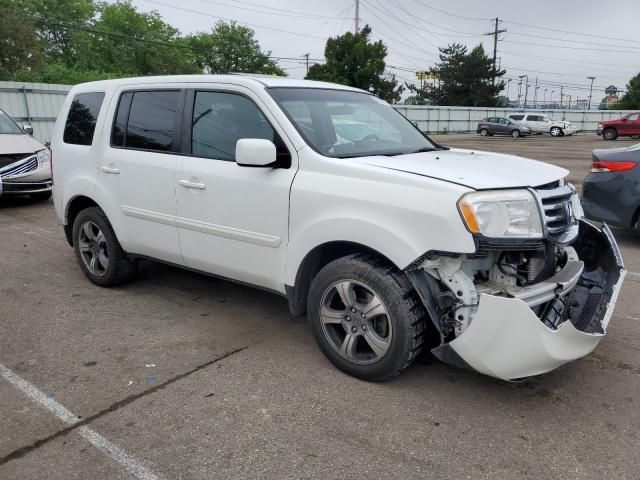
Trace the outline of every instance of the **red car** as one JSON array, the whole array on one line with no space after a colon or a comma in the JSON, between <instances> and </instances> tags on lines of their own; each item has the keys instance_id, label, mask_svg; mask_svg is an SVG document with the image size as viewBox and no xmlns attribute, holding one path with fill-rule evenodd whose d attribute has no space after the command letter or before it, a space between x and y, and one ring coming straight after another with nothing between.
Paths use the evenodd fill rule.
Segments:
<instances>
[{"instance_id":1,"label":"red car","mask_svg":"<svg viewBox=\"0 0 640 480\"><path fill-rule=\"evenodd\" d=\"M600 122L596 131L597 135L602 135L603 139L608 140L614 140L620 136L640 136L640 113L631 113L617 120L605 121Z\"/></svg>"}]
</instances>

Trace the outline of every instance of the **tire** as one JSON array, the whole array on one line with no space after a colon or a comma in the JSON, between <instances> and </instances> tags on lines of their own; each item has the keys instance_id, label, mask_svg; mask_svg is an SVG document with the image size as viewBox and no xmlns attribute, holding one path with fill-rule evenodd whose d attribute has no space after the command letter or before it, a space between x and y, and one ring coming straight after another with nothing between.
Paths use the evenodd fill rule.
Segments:
<instances>
[{"instance_id":1,"label":"tire","mask_svg":"<svg viewBox=\"0 0 640 480\"><path fill-rule=\"evenodd\" d=\"M51 198L52 194L51 190L43 192L40 192L29 194L29 196L33 201L38 202L42 202L47 200Z\"/></svg>"},{"instance_id":2,"label":"tire","mask_svg":"<svg viewBox=\"0 0 640 480\"><path fill-rule=\"evenodd\" d=\"M521 132L519 130L515 129L516 130L512 130L511 134L513 138L517 138L521 136Z\"/></svg>"},{"instance_id":3,"label":"tire","mask_svg":"<svg viewBox=\"0 0 640 480\"><path fill-rule=\"evenodd\" d=\"M114 232L104 212L99 207L92 207L81 211L76 217L73 227L73 242L75 254L83 272L92 283L100 286L107 287L119 285L131 280L135 274L136 264L129 258L120 245Z\"/></svg>"},{"instance_id":4,"label":"tire","mask_svg":"<svg viewBox=\"0 0 640 480\"><path fill-rule=\"evenodd\" d=\"M564 136L563 135L563 130L559 127L552 127L550 130L550 135L554 137Z\"/></svg>"},{"instance_id":5,"label":"tire","mask_svg":"<svg viewBox=\"0 0 640 480\"><path fill-rule=\"evenodd\" d=\"M422 351L428 318L424 307L404 274L391 265L369 254L354 254L334 261L322 268L312 282L308 299L308 318L312 332L320 349L335 366L347 374L368 381L381 381L396 375L411 364ZM349 305L342 298L350 298Z\"/></svg>"},{"instance_id":6,"label":"tire","mask_svg":"<svg viewBox=\"0 0 640 480\"><path fill-rule=\"evenodd\" d=\"M481 136L487 136L489 135L489 131L485 128L484 128L482 129L481 129L479 133L480 133Z\"/></svg>"},{"instance_id":7,"label":"tire","mask_svg":"<svg viewBox=\"0 0 640 480\"><path fill-rule=\"evenodd\" d=\"M613 128L606 128L602 133L602 138L605 140L612 141L616 139L618 135L616 130Z\"/></svg>"}]
</instances>

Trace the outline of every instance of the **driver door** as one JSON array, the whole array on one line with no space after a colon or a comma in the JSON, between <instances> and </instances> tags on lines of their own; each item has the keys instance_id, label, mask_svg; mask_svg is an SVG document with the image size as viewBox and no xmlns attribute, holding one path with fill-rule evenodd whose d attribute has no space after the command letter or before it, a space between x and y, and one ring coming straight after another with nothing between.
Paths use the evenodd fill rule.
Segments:
<instances>
[{"instance_id":1,"label":"driver door","mask_svg":"<svg viewBox=\"0 0 640 480\"><path fill-rule=\"evenodd\" d=\"M250 91L242 87L225 86L224 90L193 90L188 92L183 120L185 148L178 162L176 195L178 236L184 263L188 267L278 291L284 291L283 276L288 239L289 193L298 166L295 150L273 118ZM243 167L235 163L235 143L242 138L260 138L272 140L276 145L280 165L265 167Z\"/></svg>"}]
</instances>

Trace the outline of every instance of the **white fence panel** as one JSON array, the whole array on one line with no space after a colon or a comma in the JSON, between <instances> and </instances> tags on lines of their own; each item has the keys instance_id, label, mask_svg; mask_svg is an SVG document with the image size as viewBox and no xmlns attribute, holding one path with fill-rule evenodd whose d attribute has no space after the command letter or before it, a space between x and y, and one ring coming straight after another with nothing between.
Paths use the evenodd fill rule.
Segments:
<instances>
[{"instance_id":1,"label":"white fence panel","mask_svg":"<svg viewBox=\"0 0 640 480\"><path fill-rule=\"evenodd\" d=\"M38 83L10 82L0 82L0 107L20 124L31 124L34 129L34 137L43 142L50 141L53 127L71 85L65 85Z\"/></svg>"}]
</instances>

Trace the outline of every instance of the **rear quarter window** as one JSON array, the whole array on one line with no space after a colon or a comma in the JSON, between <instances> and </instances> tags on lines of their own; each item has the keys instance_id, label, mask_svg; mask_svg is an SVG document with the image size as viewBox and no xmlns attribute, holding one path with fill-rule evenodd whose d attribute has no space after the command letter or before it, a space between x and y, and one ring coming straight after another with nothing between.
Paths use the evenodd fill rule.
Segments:
<instances>
[{"instance_id":1,"label":"rear quarter window","mask_svg":"<svg viewBox=\"0 0 640 480\"><path fill-rule=\"evenodd\" d=\"M88 146L92 144L97 120L105 95L102 91L92 93L83 93L76 95L73 99L67 115L63 136L64 143Z\"/></svg>"},{"instance_id":2,"label":"rear quarter window","mask_svg":"<svg viewBox=\"0 0 640 480\"><path fill-rule=\"evenodd\" d=\"M525 115L512 115L508 118L510 118L516 121L520 121L523 120L524 116Z\"/></svg>"}]
</instances>

